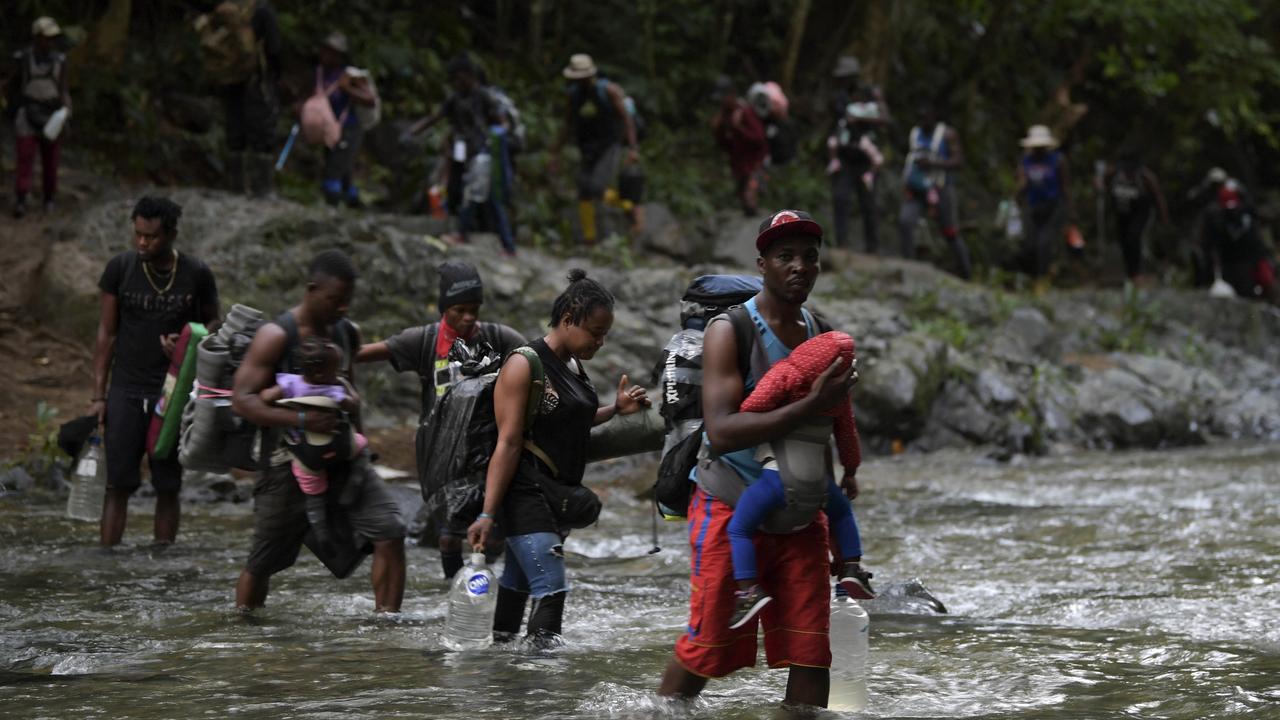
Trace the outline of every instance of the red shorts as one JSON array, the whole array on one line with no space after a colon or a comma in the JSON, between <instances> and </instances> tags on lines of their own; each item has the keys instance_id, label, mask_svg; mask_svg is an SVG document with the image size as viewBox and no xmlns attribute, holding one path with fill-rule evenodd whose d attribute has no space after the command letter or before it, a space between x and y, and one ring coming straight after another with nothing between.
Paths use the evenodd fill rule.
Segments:
<instances>
[{"instance_id":1,"label":"red shorts","mask_svg":"<svg viewBox=\"0 0 1280 720\"><path fill-rule=\"evenodd\" d=\"M757 617L764 630L766 659L770 668L797 666L828 668L832 659L828 637L831 589L829 583L827 524L825 513L818 512L816 521L802 531L783 535L759 533L755 539L761 586L774 598ZM727 628L734 609L735 583L727 528L733 509L698 488L689 506L689 537L691 548L691 584L690 617L686 633L676 642L675 657L688 671L703 677L723 677L739 669L755 666L757 653L757 621L732 631Z\"/></svg>"}]
</instances>

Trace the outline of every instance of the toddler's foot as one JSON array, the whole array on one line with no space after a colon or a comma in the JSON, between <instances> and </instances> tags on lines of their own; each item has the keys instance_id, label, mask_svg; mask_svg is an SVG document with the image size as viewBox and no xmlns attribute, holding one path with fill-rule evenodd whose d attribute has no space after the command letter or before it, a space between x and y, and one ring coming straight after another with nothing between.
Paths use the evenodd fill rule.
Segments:
<instances>
[{"instance_id":1,"label":"toddler's foot","mask_svg":"<svg viewBox=\"0 0 1280 720\"><path fill-rule=\"evenodd\" d=\"M876 595L871 586L870 581L874 574L864 570L858 561L849 561L842 564L837 581L840 586L845 590L849 597L856 599L874 599Z\"/></svg>"},{"instance_id":2,"label":"toddler's foot","mask_svg":"<svg viewBox=\"0 0 1280 720\"><path fill-rule=\"evenodd\" d=\"M759 614L761 609L771 601L772 597L764 592L757 583L746 590L735 591L735 611L730 620L729 629L737 629L745 625Z\"/></svg>"}]
</instances>

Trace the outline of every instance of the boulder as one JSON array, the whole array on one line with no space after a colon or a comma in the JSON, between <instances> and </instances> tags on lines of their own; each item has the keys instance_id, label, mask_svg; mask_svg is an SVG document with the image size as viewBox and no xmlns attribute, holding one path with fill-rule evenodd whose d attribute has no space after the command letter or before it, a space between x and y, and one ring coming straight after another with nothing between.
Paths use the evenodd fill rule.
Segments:
<instances>
[{"instance_id":1,"label":"boulder","mask_svg":"<svg viewBox=\"0 0 1280 720\"><path fill-rule=\"evenodd\" d=\"M854 394L860 425L873 433L906 440L914 439L921 434L935 398L942 388L946 373L948 347L944 342L913 331L889 341L886 353L874 362L859 366L860 381Z\"/></svg>"}]
</instances>

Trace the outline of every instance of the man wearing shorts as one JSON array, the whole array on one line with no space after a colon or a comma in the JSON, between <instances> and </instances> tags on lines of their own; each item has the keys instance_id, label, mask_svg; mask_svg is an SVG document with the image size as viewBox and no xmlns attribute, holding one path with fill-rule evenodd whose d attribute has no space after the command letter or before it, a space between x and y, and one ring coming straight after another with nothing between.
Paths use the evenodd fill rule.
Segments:
<instances>
[{"instance_id":1,"label":"man wearing shorts","mask_svg":"<svg viewBox=\"0 0 1280 720\"><path fill-rule=\"evenodd\" d=\"M100 545L110 548L121 543L126 523L129 498L141 485L140 462L146 452L148 430L180 332L188 322L201 322L216 329L220 315L217 290L213 274L204 262L175 248L182 208L166 197L143 197L132 210L133 248L110 259L99 281L100 317L94 353L94 392L89 409L105 427L104 438L107 470L106 491L100 527ZM150 480L156 492L154 539L159 546L175 542L180 518L179 494L183 470L176 458L149 458Z\"/></svg>"},{"instance_id":2,"label":"man wearing shorts","mask_svg":"<svg viewBox=\"0 0 1280 720\"><path fill-rule=\"evenodd\" d=\"M820 375L805 398L766 413L738 413L737 409L762 372L816 332L816 322L803 306L821 270L819 252L822 230L805 212L783 210L764 220L756 241L764 289L747 305L759 334L752 349L757 358L750 368L740 368L732 323L718 320L707 327L703 355L704 449L694 475L698 485L688 509L691 556L690 620L661 681L659 695L692 698L701 692L709 678L724 677L739 669L756 665L758 625L763 625L766 659L770 668L788 668L789 676L784 702L793 705L826 706L831 655L828 637L830 596L827 525L821 510L813 513L812 521L797 532L762 532L755 537L760 582L774 598L754 619L736 630L728 629L735 607L735 583L727 528L733 512L724 484L727 477L741 489L760 476L761 466L755 459L757 446L782 439L804 425L819 420L823 411L846 399L857 377L852 367L832 366Z\"/></svg>"},{"instance_id":3,"label":"man wearing shorts","mask_svg":"<svg viewBox=\"0 0 1280 720\"><path fill-rule=\"evenodd\" d=\"M294 565L309 528L305 497L291 473L290 456L280 443L283 427L318 433L334 433L339 416L322 410L302 411L269 405L260 398L261 391L276 384L276 372L293 372L293 349L303 337L318 336L330 339L343 350L343 372L354 385L353 359L359 347L359 330L345 317L355 289L356 272L349 258L338 250L323 251L312 260L302 302L258 330L232 383L234 413L263 428L263 453L271 453L254 487L254 545L236 587L236 606L244 612L264 605L271 576ZM376 612L399 612L403 594L405 573L404 526L397 503L365 460L352 461L342 483L331 473L330 521L337 519L351 528L348 551L363 553L371 547L373 556L372 578Z\"/></svg>"}]
</instances>

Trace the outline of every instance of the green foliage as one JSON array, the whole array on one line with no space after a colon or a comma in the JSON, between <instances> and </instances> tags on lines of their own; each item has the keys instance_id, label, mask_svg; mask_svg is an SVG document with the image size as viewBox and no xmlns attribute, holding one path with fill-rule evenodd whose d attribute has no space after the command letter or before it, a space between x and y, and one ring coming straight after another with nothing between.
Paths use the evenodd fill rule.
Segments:
<instances>
[{"instance_id":1,"label":"green foliage","mask_svg":"<svg viewBox=\"0 0 1280 720\"><path fill-rule=\"evenodd\" d=\"M50 405L44 401L37 403L34 429L28 435L25 457L20 464L30 466L50 467L61 457L62 452L57 443L58 429L57 417L59 412L57 408Z\"/></svg>"}]
</instances>

